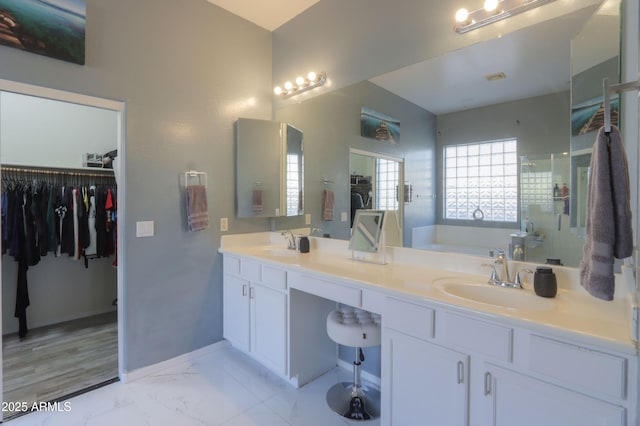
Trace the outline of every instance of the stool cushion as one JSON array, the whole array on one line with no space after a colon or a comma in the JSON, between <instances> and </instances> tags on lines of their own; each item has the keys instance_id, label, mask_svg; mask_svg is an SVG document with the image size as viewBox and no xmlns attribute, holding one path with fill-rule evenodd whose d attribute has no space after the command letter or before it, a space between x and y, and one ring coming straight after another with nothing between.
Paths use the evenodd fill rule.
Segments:
<instances>
[{"instance_id":1,"label":"stool cushion","mask_svg":"<svg viewBox=\"0 0 640 426\"><path fill-rule=\"evenodd\" d=\"M380 345L381 341L381 328L380 315L374 314L370 312L355 308L347 307L343 307L329 313L327 320L327 333L332 340L342 345L356 347L367 347Z\"/></svg>"}]
</instances>

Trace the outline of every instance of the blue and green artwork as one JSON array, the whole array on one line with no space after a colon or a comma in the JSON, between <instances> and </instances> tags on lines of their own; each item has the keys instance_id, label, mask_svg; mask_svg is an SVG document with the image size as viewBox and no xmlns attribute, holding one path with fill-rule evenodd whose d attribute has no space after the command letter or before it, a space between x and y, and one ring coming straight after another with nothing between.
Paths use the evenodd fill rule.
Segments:
<instances>
[{"instance_id":1,"label":"blue and green artwork","mask_svg":"<svg viewBox=\"0 0 640 426\"><path fill-rule=\"evenodd\" d=\"M400 124L399 120L378 112L366 107L361 107L361 136L374 139L385 142L392 143L398 143L400 139Z\"/></svg>"},{"instance_id":2,"label":"blue and green artwork","mask_svg":"<svg viewBox=\"0 0 640 426\"><path fill-rule=\"evenodd\" d=\"M78 64L85 64L85 46L86 4L84 0L0 0L0 44Z\"/></svg>"}]
</instances>

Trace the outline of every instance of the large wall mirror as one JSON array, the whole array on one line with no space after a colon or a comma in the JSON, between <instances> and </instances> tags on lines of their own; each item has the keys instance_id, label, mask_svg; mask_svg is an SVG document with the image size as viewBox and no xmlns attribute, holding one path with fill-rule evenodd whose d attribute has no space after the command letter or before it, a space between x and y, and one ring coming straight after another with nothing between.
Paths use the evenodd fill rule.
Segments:
<instances>
[{"instance_id":1,"label":"large wall mirror","mask_svg":"<svg viewBox=\"0 0 640 426\"><path fill-rule=\"evenodd\" d=\"M460 252L485 256L498 247L509 251L516 244L523 244L525 260L542 263L549 259L557 259L566 266L578 267L584 238L579 226L584 220L583 194L590 149L596 135L588 132L579 140L572 136L571 122L579 103L601 95L603 76L617 83L620 31L620 0L607 0L570 6L571 10L475 44L297 103L280 106L275 115L277 120L298 123L305 129L306 153L312 160L306 169L307 212L313 213L313 225L335 238L348 239L350 235L350 220L323 222L318 217L323 176L331 176L334 183L336 212L350 212L351 153L354 149L405 159L403 180L411 183L412 197L404 202L402 214L403 244L410 247ZM399 119L400 139L392 144L364 138L360 135L359 116L362 106ZM504 174L488 178L481 174L491 164L497 165ZM473 154L473 144L494 143L489 151ZM444 161L447 148L458 155L455 163ZM510 140L516 140L516 148L511 150Z\"/></svg>"}]
</instances>

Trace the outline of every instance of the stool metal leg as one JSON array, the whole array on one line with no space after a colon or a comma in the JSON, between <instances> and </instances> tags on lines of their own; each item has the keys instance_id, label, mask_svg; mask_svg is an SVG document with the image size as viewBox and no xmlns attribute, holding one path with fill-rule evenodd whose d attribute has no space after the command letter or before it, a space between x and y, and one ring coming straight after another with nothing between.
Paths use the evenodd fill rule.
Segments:
<instances>
[{"instance_id":1,"label":"stool metal leg","mask_svg":"<svg viewBox=\"0 0 640 426\"><path fill-rule=\"evenodd\" d=\"M368 420L378 418L380 411L380 393L374 389L367 389L363 388L361 378L361 366L364 359L364 355L360 347L356 347L356 356L354 362L353 383L343 382L335 384L328 392L326 398L328 404L332 410L346 418L352 420Z\"/></svg>"}]
</instances>

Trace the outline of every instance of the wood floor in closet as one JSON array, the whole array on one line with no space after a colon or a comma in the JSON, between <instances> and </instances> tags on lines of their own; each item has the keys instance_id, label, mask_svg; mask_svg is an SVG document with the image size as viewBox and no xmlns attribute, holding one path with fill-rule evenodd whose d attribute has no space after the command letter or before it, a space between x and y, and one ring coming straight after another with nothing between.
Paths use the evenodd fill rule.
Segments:
<instances>
[{"instance_id":1,"label":"wood floor in closet","mask_svg":"<svg viewBox=\"0 0 640 426\"><path fill-rule=\"evenodd\" d=\"M19 339L17 333L3 336L3 359L4 389L3 402L26 402L30 405L34 402L49 402L118 377L117 312L103 314L30 330L25 339ZM4 412L5 418L10 417L11 413Z\"/></svg>"}]
</instances>

